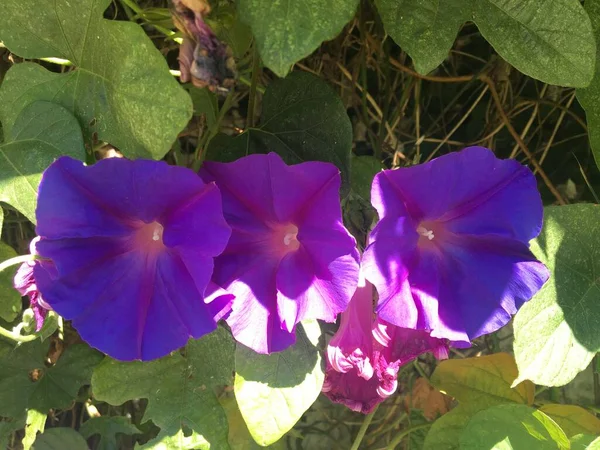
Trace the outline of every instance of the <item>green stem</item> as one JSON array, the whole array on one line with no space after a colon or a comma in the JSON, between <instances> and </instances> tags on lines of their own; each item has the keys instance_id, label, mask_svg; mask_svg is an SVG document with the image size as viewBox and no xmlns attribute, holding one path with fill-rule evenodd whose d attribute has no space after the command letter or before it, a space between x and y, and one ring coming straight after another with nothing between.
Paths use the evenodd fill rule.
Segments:
<instances>
[{"instance_id":1,"label":"green stem","mask_svg":"<svg viewBox=\"0 0 600 450\"><path fill-rule=\"evenodd\" d=\"M201 167L206 155L206 148L211 140L218 132L220 128L220 125L226 113L230 108L233 101L233 96L234 92L232 88L229 92L220 110L214 125L211 130L207 130L199 140L195 153L195 159L192 165L192 169L197 172Z\"/></svg>"},{"instance_id":2,"label":"green stem","mask_svg":"<svg viewBox=\"0 0 600 450\"><path fill-rule=\"evenodd\" d=\"M14 333L2 327L0 327L0 336L16 342L21 343L29 342L35 340L39 336L35 335L31 335L23 336L19 334Z\"/></svg>"},{"instance_id":3,"label":"green stem","mask_svg":"<svg viewBox=\"0 0 600 450\"><path fill-rule=\"evenodd\" d=\"M387 450L394 450L406 436L415 431L431 427L432 423L426 423L409 428L403 431L396 436L387 447Z\"/></svg>"},{"instance_id":4,"label":"green stem","mask_svg":"<svg viewBox=\"0 0 600 450\"><path fill-rule=\"evenodd\" d=\"M4 271L6 269L11 266L28 262L38 259L35 255L27 254L29 255L22 255L14 257L0 263L0 272Z\"/></svg>"},{"instance_id":5,"label":"green stem","mask_svg":"<svg viewBox=\"0 0 600 450\"><path fill-rule=\"evenodd\" d=\"M253 58L252 75L249 96L247 116L246 124L246 128L254 127L255 121L254 122L255 105L257 88L258 80L260 73L260 57L257 49L254 43L253 50Z\"/></svg>"},{"instance_id":6,"label":"green stem","mask_svg":"<svg viewBox=\"0 0 600 450\"><path fill-rule=\"evenodd\" d=\"M377 405L373 411L365 417L364 421L363 421L358 433L352 446L350 450L358 450L360 445L373 418L377 410L379 405Z\"/></svg>"},{"instance_id":7,"label":"green stem","mask_svg":"<svg viewBox=\"0 0 600 450\"><path fill-rule=\"evenodd\" d=\"M414 359L416 360L413 360L413 365L421 377L426 378L424 379L429 380L429 376L428 376L420 365L418 359Z\"/></svg>"},{"instance_id":8,"label":"green stem","mask_svg":"<svg viewBox=\"0 0 600 450\"><path fill-rule=\"evenodd\" d=\"M600 358L596 354L593 359L592 367L593 369L593 379L594 401L595 405L598 406L600 405Z\"/></svg>"},{"instance_id":9,"label":"green stem","mask_svg":"<svg viewBox=\"0 0 600 450\"><path fill-rule=\"evenodd\" d=\"M251 85L251 80L244 76L242 76L240 75L238 79L241 83L245 85L250 87ZM267 89L263 86L258 86L257 84L256 90L262 94L264 94L266 90Z\"/></svg>"},{"instance_id":10,"label":"green stem","mask_svg":"<svg viewBox=\"0 0 600 450\"><path fill-rule=\"evenodd\" d=\"M122 4L126 6L135 12L138 16L143 16L144 13L142 9L134 2L136 1L128 0L120 0Z\"/></svg>"}]
</instances>

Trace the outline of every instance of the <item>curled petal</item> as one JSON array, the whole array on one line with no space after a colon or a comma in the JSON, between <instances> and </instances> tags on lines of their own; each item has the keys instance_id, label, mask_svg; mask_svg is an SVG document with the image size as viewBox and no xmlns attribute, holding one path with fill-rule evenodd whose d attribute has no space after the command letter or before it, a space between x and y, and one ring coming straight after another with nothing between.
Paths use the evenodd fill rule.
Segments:
<instances>
[{"instance_id":1,"label":"curled petal","mask_svg":"<svg viewBox=\"0 0 600 450\"><path fill-rule=\"evenodd\" d=\"M409 280L410 267L416 256L416 247L418 236L410 219L403 217L395 220L391 218L382 218L371 234L371 243L364 252L362 262L362 269L366 279L375 285L379 294L379 299L378 313L384 316L391 322L404 327L413 327L417 325L418 313L411 291Z\"/></svg>"}]
</instances>

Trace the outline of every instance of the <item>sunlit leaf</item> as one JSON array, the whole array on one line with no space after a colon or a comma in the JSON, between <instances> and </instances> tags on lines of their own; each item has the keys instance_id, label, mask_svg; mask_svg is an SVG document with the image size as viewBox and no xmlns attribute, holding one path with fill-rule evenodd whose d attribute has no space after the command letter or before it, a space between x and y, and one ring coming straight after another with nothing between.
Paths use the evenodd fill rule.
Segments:
<instances>
[{"instance_id":1,"label":"sunlit leaf","mask_svg":"<svg viewBox=\"0 0 600 450\"><path fill-rule=\"evenodd\" d=\"M262 446L274 443L293 427L307 409L313 404L320 392L324 379L321 357L317 346L321 332L317 321L307 321L297 328L297 343L284 351L267 355L259 354L241 345L236 346L236 360L235 395L242 415L254 440Z\"/></svg>"},{"instance_id":2,"label":"sunlit leaf","mask_svg":"<svg viewBox=\"0 0 600 450\"><path fill-rule=\"evenodd\" d=\"M233 392L224 392L219 398L219 402L223 407L227 415L229 428L229 443L232 449L237 450L259 450L265 448L271 450L287 450L287 446L283 439L278 441L272 445L266 447L260 446L252 439L247 426L241 414Z\"/></svg>"},{"instance_id":3,"label":"sunlit leaf","mask_svg":"<svg viewBox=\"0 0 600 450\"><path fill-rule=\"evenodd\" d=\"M503 402L510 402L529 405L533 404L534 388L532 382L524 382L512 389L511 386L518 375L514 358L506 353L498 353L492 355L461 359L453 359L442 361L438 366L432 376L431 381L437 388L458 400L462 404L481 409Z\"/></svg>"},{"instance_id":4,"label":"sunlit leaf","mask_svg":"<svg viewBox=\"0 0 600 450\"><path fill-rule=\"evenodd\" d=\"M495 449L499 450L520 449L553 450L570 450L570 444L568 438L557 424L545 414L540 411L524 405L510 404L494 406L479 412L473 416L463 431L460 440L460 450L490 450Z\"/></svg>"},{"instance_id":5,"label":"sunlit leaf","mask_svg":"<svg viewBox=\"0 0 600 450\"><path fill-rule=\"evenodd\" d=\"M68 109L78 118L88 140L96 132L99 139L114 145L128 157L160 158L167 152L178 133L187 123L191 115L191 100L170 74L165 60L139 25L129 22L103 19L103 13L111 0L55 0L51 2L32 0L1 0L0 5L0 40L14 53L25 58L57 57L66 59L74 63L74 70L59 74L50 72L40 66L30 63L16 64L7 73L0 92L0 117L6 132L10 133L20 110L32 101L43 100L56 102Z\"/></svg>"},{"instance_id":6,"label":"sunlit leaf","mask_svg":"<svg viewBox=\"0 0 600 450\"><path fill-rule=\"evenodd\" d=\"M552 404L546 404L540 407L540 410L553 419L562 429L569 438L575 435L585 433L589 434L600 435L600 420L593 414L581 407L574 405Z\"/></svg>"},{"instance_id":7,"label":"sunlit leaf","mask_svg":"<svg viewBox=\"0 0 600 450\"><path fill-rule=\"evenodd\" d=\"M459 448L459 440L464 428L475 413L495 405L510 403L532 405L534 398L534 385L530 382L526 381L513 388L511 386L517 375L517 368L513 357L506 353L498 353L492 355L462 359L454 359L443 361L439 364L432 376L431 381L438 389L456 398L459 402L459 406L443 416L434 423L426 438L424 446L424 450L444 449L453 450Z\"/></svg>"},{"instance_id":8,"label":"sunlit leaf","mask_svg":"<svg viewBox=\"0 0 600 450\"><path fill-rule=\"evenodd\" d=\"M600 207L588 204L545 208L544 226L540 235L531 245L532 252L549 268L551 276L540 292L520 309L514 320L514 350L519 372L517 382L527 379L544 386L562 386L572 380L578 373L586 368L596 352L600 351L600 335L596 327L600 320L600 279L596 276L600 271L600 234L596 232L600 217Z\"/></svg>"},{"instance_id":9,"label":"sunlit leaf","mask_svg":"<svg viewBox=\"0 0 600 450\"><path fill-rule=\"evenodd\" d=\"M583 434L579 434L574 436L570 439L571 446L571 450L600 450L600 437L592 435Z\"/></svg>"},{"instance_id":10,"label":"sunlit leaf","mask_svg":"<svg viewBox=\"0 0 600 450\"><path fill-rule=\"evenodd\" d=\"M25 450L29 450L32 446L36 440L38 433L43 433L44 431L47 418L47 412L42 412L35 409L29 409L27 412L27 416L25 428L25 435L22 442L23 448Z\"/></svg>"}]
</instances>

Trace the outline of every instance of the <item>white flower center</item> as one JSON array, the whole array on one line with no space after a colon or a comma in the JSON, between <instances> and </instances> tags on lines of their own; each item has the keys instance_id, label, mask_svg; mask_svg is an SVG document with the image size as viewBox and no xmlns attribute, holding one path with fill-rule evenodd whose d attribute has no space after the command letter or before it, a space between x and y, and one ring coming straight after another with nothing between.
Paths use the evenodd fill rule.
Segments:
<instances>
[{"instance_id":1,"label":"white flower center","mask_svg":"<svg viewBox=\"0 0 600 450\"><path fill-rule=\"evenodd\" d=\"M291 232L285 235L283 239L284 245L289 246L295 239L296 241L297 233Z\"/></svg>"},{"instance_id":2,"label":"white flower center","mask_svg":"<svg viewBox=\"0 0 600 450\"><path fill-rule=\"evenodd\" d=\"M419 227L418 226L417 231L420 235L425 237L429 240L433 240L435 236L434 235L433 231L429 230L428 230L424 227Z\"/></svg>"}]
</instances>

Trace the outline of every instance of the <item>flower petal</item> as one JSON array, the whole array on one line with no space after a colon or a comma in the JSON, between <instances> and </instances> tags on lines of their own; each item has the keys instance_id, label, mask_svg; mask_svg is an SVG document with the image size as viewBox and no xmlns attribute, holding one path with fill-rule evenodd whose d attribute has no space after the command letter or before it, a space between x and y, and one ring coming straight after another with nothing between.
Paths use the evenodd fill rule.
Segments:
<instances>
[{"instance_id":1,"label":"flower petal","mask_svg":"<svg viewBox=\"0 0 600 450\"><path fill-rule=\"evenodd\" d=\"M83 339L92 346L118 359L125 360L141 359L146 360L158 358L184 345L190 337L198 338L214 330L216 326L211 314L192 278L178 257L165 253L159 256L155 262L136 252L130 252L117 257L97 261L93 269L85 268L52 281L36 270L35 274L46 299L60 315L71 320Z\"/></svg>"},{"instance_id":2,"label":"flower petal","mask_svg":"<svg viewBox=\"0 0 600 450\"><path fill-rule=\"evenodd\" d=\"M276 276L277 298L277 309L282 328L291 333L298 322L311 318L316 318L329 322L334 322L338 314L345 310L356 289L358 278L358 263L355 256L345 255L330 261L328 265L317 270L314 258L315 253L309 254L305 247L300 247L297 251L290 253L283 258L279 265Z\"/></svg>"},{"instance_id":3,"label":"flower petal","mask_svg":"<svg viewBox=\"0 0 600 450\"><path fill-rule=\"evenodd\" d=\"M384 318L395 325L411 328L417 326L418 312L412 296L408 279L410 266L416 255L416 247L418 236L414 229L414 225L408 217L393 218L383 217L376 226L370 236L370 243L363 254L362 267L365 278L376 286L379 296L377 312Z\"/></svg>"},{"instance_id":4,"label":"flower petal","mask_svg":"<svg viewBox=\"0 0 600 450\"><path fill-rule=\"evenodd\" d=\"M343 226L339 201L340 174L338 169L330 163L310 162L288 166L275 153L250 155L229 164L206 162L199 174L207 182L215 182L222 192L224 216L232 229L232 235L223 254L216 258L213 282L235 295L232 310L227 319L237 340L258 352L265 353L282 350L295 341L294 330L297 323L306 317L334 321L337 314L345 308L355 288L358 277L357 253L354 239Z\"/></svg>"},{"instance_id":5,"label":"flower petal","mask_svg":"<svg viewBox=\"0 0 600 450\"><path fill-rule=\"evenodd\" d=\"M230 163L205 162L200 174L205 181L216 181L222 191L226 191L237 199L256 215L271 221L281 223L297 221L305 208L322 190L334 192L337 197L337 207L339 211L339 188L341 181L338 169L334 165L320 162L309 162L288 166L276 153L250 155ZM250 176L256 173L262 176Z\"/></svg>"},{"instance_id":6,"label":"flower petal","mask_svg":"<svg viewBox=\"0 0 600 450\"><path fill-rule=\"evenodd\" d=\"M455 334L455 330L464 330L470 340L497 330L506 324L524 302L529 300L543 285L549 277L548 271L544 265L537 261L526 245L515 240L494 236L483 236L476 238L470 236L445 244L443 250L449 257L449 261L440 268L446 281L439 298L439 327L432 332L432 336L459 341Z\"/></svg>"},{"instance_id":7,"label":"flower petal","mask_svg":"<svg viewBox=\"0 0 600 450\"><path fill-rule=\"evenodd\" d=\"M259 255L223 255L216 260L214 281L235 296L230 314L226 319L236 340L259 353L269 353L282 350L295 343L295 334L282 329L277 312L277 295L275 284L276 263L266 261Z\"/></svg>"},{"instance_id":8,"label":"flower petal","mask_svg":"<svg viewBox=\"0 0 600 450\"><path fill-rule=\"evenodd\" d=\"M208 257L217 256L223 252L231 235L231 230L223 215L221 198L218 188L213 182L176 208L169 211L163 221L164 229L163 239L166 246ZM203 234L199 240L199 233Z\"/></svg>"},{"instance_id":9,"label":"flower petal","mask_svg":"<svg viewBox=\"0 0 600 450\"><path fill-rule=\"evenodd\" d=\"M470 147L461 151L448 154L421 165L390 171L384 171L375 176L373 203L381 215L397 214L390 209L396 203L402 203L416 224L424 220L446 222L448 231L472 234L497 234L527 242L539 234L542 223L542 205L534 177L530 170L514 160L498 160L491 151L482 147Z\"/></svg>"},{"instance_id":10,"label":"flower petal","mask_svg":"<svg viewBox=\"0 0 600 450\"><path fill-rule=\"evenodd\" d=\"M38 201L36 212L38 234L43 237L50 238L100 236L121 236L131 232L131 220L139 220L148 223L161 218L163 214L204 190L204 184L194 172L182 167L170 166L163 162L140 160L133 161L122 158L106 158L91 166L84 166L82 162L66 157L60 157L44 172L40 185Z\"/></svg>"}]
</instances>

